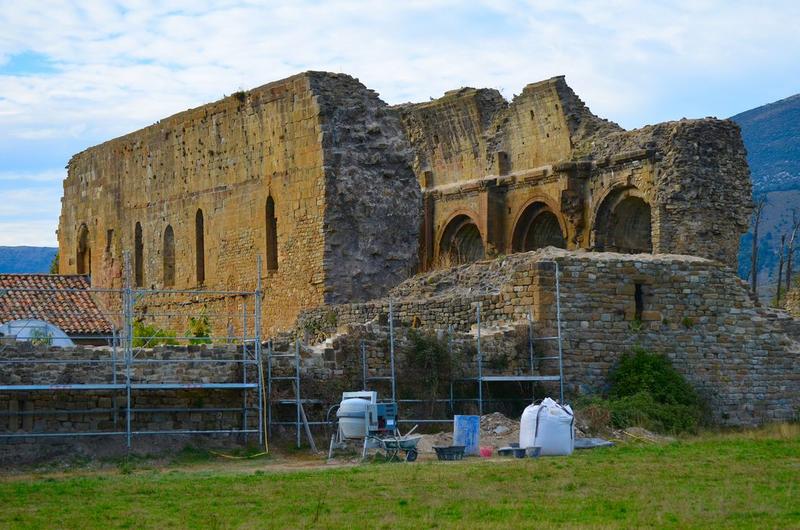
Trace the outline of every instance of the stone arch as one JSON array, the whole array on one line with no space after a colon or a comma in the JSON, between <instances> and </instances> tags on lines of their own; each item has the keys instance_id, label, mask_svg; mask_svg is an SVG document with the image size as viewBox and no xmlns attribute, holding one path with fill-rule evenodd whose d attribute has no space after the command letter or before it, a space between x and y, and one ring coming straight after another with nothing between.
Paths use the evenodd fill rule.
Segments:
<instances>
[{"instance_id":1,"label":"stone arch","mask_svg":"<svg viewBox=\"0 0 800 530\"><path fill-rule=\"evenodd\" d=\"M78 234L76 254L76 258L77 274L84 275L91 275L91 250L89 238L89 231L87 226L84 222L78 230Z\"/></svg>"},{"instance_id":2,"label":"stone arch","mask_svg":"<svg viewBox=\"0 0 800 530\"><path fill-rule=\"evenodd\" d=\"M141 223L137 222L135 226L134 241L134 282L136 287L141 287L144 283L143 247L143 235Z\"/></svg>"},{"instance_id":3,"label":"stone arch","mask_svg":"<svg viewBox=\"0 0 800 530\"><path fill-rule=\"evenodd\" d=\"M612 189L600 203L596 212L593 227L594 248L597 250L627 253L652 253L653 249L652 238L652 215L650 205L641 192L635 187Z\"/></svg>"},{"instance_id":4,"label":"stone arch","mask_svg":"<svg viewBox=\"0 0 800 530\"><path fill-rule=\"evenodd\" d=\"M464 213L453 215L446 225L439 239L438 252L440 259L446 257L454 264L462 264L476 261L485 258L485 248L479 228L473 217Z\"/></svg>"},{"instance_id":5,"label":"stone arch","mask_svg":"<svg viewBox=\"0 0 800 530\"><path fill-rule=\"evenodd\" d=\"M195 218L195 242L196 264L196 281L198 286L204 285L205 280L205 256L204 233L204 218L202 209L198 209Z\"/></svg>"},{"instance_id":6,"label":"stone arch","mask_svg":"<svg viewBox=\"0 0 800 530\"><path fill-rule=\"evenodd\" d=\"M277 217L276 216L274 199L270 195L267 199L265 208L266 230L266 267L267 271L278 271L278 265Z\"/></svg>"},{"instance_id":7,"label":"stone arch","mask_svg":"<svg viewBox=\"0 0 800 530\"><path fill-rule=\"evenodd\" d=\"M550 205L540 200L533 200L526 205L519 214L515 223L511 239L512 245L512 252L522 252L550 246L561 248L566 248L567 244L564 227L560 218Z\"/></svg>"},{"instance_id":8,"label":"stone arch","mask_svg":"<svg viewBox=\"0 0 800 530\"><path fill-rule=\"evenodd\" d=\"M175 247L174 232L172 226L168 224L164 232L163 245L163 252L162 256L163 260L163 283L164 287L173 287L175 283Z\"/></svg>"}]
</instances>

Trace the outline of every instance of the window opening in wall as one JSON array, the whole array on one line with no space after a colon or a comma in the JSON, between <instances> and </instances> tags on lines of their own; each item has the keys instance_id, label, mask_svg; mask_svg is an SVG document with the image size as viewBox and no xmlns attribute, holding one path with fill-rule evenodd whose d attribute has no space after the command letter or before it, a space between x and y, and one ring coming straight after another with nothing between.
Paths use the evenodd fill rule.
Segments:
<instances>
[{"instance_id":1,"label":"window opening in wall","mask_svg":"<svg viewBox=\"0 0 800 530\"><path fill-rule=\"evenodd\" d=\"M535 115L533 110L528 111L530 112L530 116L531 120L534 120L535 119Z\"/></svg>"},{"instance_id":2,"label":"window opening in wall","mask_svg":"<svg viewBox=\"0 0 800 530\"><path fill-rule=\"evenodd\" d=\"M82 224L79 230L78 239L77 254L76 258L77 264L77 273L81 275L91 274L91 250L89 244L89 236L88 227L84 224Z\"/></svg>"},{"instance_id":3,"label":"window opening in wall","mask_svg":"<svg viewBox=\"0 0 800 530\"><path fill-rule=\"evenodd\" d=\"M446 227L439 244L439 255L443 262L451 265L469 263L485 258L485 252L481 235L479 230L473 219L466 215L459 215L452 219Z\"/></svg>"},{"instance_id":4,"label":"window opening in wall","mask_svg":"<svg viewBox=\"0 0 800 530\"><path fill-rule=\"evenodd\" d=\"M174 232L172 226L168 225L164 232L163 249L163 283L165 287L170 287L174 286L175 280L175 263Z\"/></svg>"},{"instance_id":5,"label":"window opening in wall","mask_svg":"<svg viewBox=\"0 0 800 530\"><path fill-rule=\"evenodd\" d=\"M202 285L205 280L205 267L204 244L204 219L202 210L198 209L196 213L195 225L196 259L196 279L198 285Z\"/></svg>"},{"instance_id":6,"label":"window opening in wall","mask_svg":"<svg viewBox=\"0 0 800 530\"><path fill-rule=\"evenodd\" d=\"M537 202L526 207L515 227L512 239L512 248L514 252L523 252L551 246L559 248L566 248L566 239L563 234L558 218L544 203Z\"/></svg>"},{"instance_id":7,"label":"window opening in wall","mask_svg":"<svg viewBox=\"0 0 800 530\"><path fill-rule=\"evenodd\" d=\"M143 286L143 240L141 223L137 222L135 226L134 245L134 276L135 286L139 287Z\"/></svg>"},{"instance_id":8,"label":"window opening in wall","mask_svg":"<svg viewBox=\"0 0 800 530\"><path fill-rule=\"evenodd\" d=\"M275 206L273 198L269 196L266 203L266 210L265 214L266 220L266 265L267 271L278 271L278 266L277 230L277 220L275 212Z\"/></svg>"},{"instance_id":9,"label":"window opening in wall","mask_svg":"<svg viewBox=\"0 0 800 530\"><path fill-rule=\"evenodd\" d=\"M107 232L105 251L108 254L110 254L112 250L112 246L114 231L113 229L108 229Z\"/></svg>"},{"instance_id":10,"label":"window opening in wall","mask_svg":"<svg viewBox=\"0 0 800 530\"><path fill-rule=\"evenodd\" d=\"M635 305L634 320L641 321L644 308L644 302L643 285L640 283L635 283L634 297Z\"/></svg>"}]
</instances>

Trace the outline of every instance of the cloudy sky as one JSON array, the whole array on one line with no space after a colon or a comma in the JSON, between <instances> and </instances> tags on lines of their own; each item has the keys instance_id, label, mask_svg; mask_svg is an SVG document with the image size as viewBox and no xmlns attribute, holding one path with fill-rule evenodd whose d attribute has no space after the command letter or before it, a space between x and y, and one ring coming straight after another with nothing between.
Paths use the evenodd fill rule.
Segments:
<instances>
[{"instance_id":1,"label":"cloudy sky","mask_svg":"<svg viewBox=\"0 0 800 530\"><path fill-rule=\"evenodd\" d=\"M561 74L595 112L628 128L684 117L727 116L800 92L800 1L743 1L731 0L534 0L252 1L217 1L207 5L198 0L63 1L0 0L0 245L54 245L64 169L71 155L105 140L142 127L171 114L308 69L346 72L355 76L390 103L425 100L461 86L494 87L510 99L527 83Z\"/></svg>"}]
</instances>

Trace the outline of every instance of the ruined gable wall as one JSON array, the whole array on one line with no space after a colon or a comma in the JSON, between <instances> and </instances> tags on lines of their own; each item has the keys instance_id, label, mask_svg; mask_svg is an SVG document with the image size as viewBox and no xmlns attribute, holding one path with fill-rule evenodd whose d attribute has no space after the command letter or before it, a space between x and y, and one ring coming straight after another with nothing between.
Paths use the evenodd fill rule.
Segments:
<instances>
[{"instance_id":1,"label":"ruined gable wall","mask_svg":"<svg viewBox=\"0 0 800 530\"><path fill-rule=\"evenodd\" d=\"M738 241L747 228L751 207L751 180L744 146L738 126L732 121L707 118L664 123L635 130L612 134L595 141L592 157L598 161L612 160L621 153L641 153L653 162L654 167L649 178L635 183L646 195L652 207L654 251L702 256L717 260L734 267L737 261ZM626 186L626 180L618 178L601 189L605 190ZM596 192L591 199L598 204Z\"/></svg>"},{"instance_id":2,"label":"ruined gable wall","mask_svg":"<svg viewBox=\"0 0 800 530\"><path fill-rule=\"evenodd\" d=\"M379 99L377 94L349 76L313 73L309 79L320 107L321 141L324 151L325 212L324 217L324 261L326 265L325 298L327 303L364 300L377 297L415 272L418 262L419 236L422 201L420 188L412 169L413 155L396 112Z\"/></svg>"},{"instance_id":3,"label":"ruined gable wall","mask_svg":"<svg viewBox=\"0 0 800 530\"><path fill-rule=\"evenodd\" d=\"M415 152L414 170L422 188L431 188L484 177L490 170L491 158L487 149L488 134L491 124L508 104L496 90L464 88L446 93L443 97L430 102L403 105L395 107L400 114L405 132Z\"/></svg>"},{"instance_id":4,"label":"ruined gable wall","mask_svg":"<svg viewBox=\"0 0 800 530\"><path fill-rule=\"evenodd\" d=\"M175 288L196 288L195 217L198 208L203 209L205 230L205 287L219 289L255 289L257 255L265 256L267 196L274 198L277 221L278 271L264 271L265 319L268 325L288 325L300 309L322 303L324 290L323 247L324 185L319 108L307 76L302 74L184 112L136 132L82 152L70 161L58 237L61 255L70 257L75 253L78 226L86 222L91 232L93 286L119 286L121 281L121 258L123 249L133 252L135 222L142 223L144 242L144 287L163 288L163 238L166 225L171 225L175 234ZM109 229L115 230L111 252L106 256L103 239ZM76 272L74 259L62 259L61 273ZM110 260L116 264L112 269L105 266Z\"/></svg>"}]
</instances>

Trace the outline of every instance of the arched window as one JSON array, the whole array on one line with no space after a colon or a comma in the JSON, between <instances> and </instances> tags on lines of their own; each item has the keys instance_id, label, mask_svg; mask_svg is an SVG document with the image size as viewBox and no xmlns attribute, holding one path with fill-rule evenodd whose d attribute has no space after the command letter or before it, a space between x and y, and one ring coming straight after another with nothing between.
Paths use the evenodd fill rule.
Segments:
<instances>
[{"instance_id":1,"label":"arched window","mask_svg":"<svg viewBox=\"0 0 800 530\"><path fill-rule=\"evenodd\" d=\"M205 271L204 228L204 219L202 210L198 209L196 213L195 224L196 270L196 279L198 285L202 285L205 280Z\"/></svg>"},{"instance_id":2,"label":"arched window","mask_svg":"<svg viewBox=\"0 0 800 530\"><path fill-rule=\"evenodd\" d=\"M87 274L91 274L91 249L89 243L89 232L86 224L82 224L79 229L78 234L78 241L76 257L77 269L77 273L81 275Z\"/></svg>"},{"instance_id":3,"label":"arched window","mask_svg":"<svg viewBox=\"0 0 800 530\"><path fill-rule=\"evenodd\" d=\"M267 271L278 271L278 256L277 233L277 221L275 211L275 206L273 198L269 196L266 203L266 209L265 213L266 221L266 265Z\"/></svg>"},{"instance_id":4,"label":"arched window","mask_svg":"<svg viewBox=\"0 0 800 530\"><path fill-rule=\"evenodd\" d=\"M134 280L136 288L144 285L143 262L143 237L141 224L138 221L135 226L134 245Z\"/></svg>"},{"instance_id":5,"label":"arched window","mask_svg":"<svg viewBox=\"0 0 800 530\"><path fill-rule=\"evenodd\" d=\"M439 257L454 265L468 263L484 259L485 251L480 231L472 218L463 214L457 216L450 221L444 231L439 244Z\"/></svg>"},{"instance_id":6,"label":"arched window","mask_svg":"<svg viewBox=\"0 0 800 530\"><path fill-rule=\"evenodd\" d=\"M523 252L551 246L559 248L566 248L566 242L558 219L551 209L543 202L534 202L525 208L515 227L512 239L512 248L514 252Z\"/></svg>"},{"instance_id":7,"label":"arched window","mask_svg":"<svg viewBox=\"0 0 800 530\"><path fill-rule=\"evenodd\" d=\"M175 245L173 228L169 224L164 232L163 247L163 281L164 287L170 287L174 286L175 280Z\"/></svg>"},{"instance_id":8,"label":"arched window","mask_svg":"<svg viewBox=\"0 0 800 530\"><path fill-rule=\"evenodd\" d=\"M596 250L628 253L649 253L653 252L651 210L650 206L641 195L637 189L633 187L611 193L600 206L593 229L595 236L595 246Z\"/></svg>"}]
</instances>

